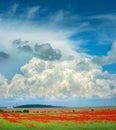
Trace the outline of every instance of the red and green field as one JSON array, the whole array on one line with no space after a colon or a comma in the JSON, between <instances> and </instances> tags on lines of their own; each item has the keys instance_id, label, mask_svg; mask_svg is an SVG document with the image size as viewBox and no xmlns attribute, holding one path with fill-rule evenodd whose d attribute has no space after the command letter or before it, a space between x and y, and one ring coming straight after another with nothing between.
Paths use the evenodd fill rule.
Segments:
<instances>
[{"instance_id":1,"label":"red and green field","mask_svg":"<svg viewBox=\"0 0 116 130\"><path fill-rule=\"evenodd\" d=\"M52 109L29 109L30 112L28 113L21 113L13 112L17 110L12 109L12 112L0 112L0 130L115 130L116 128L116 111L115 107L113 108L108 108L100 109L102 108L89 109L91 108L83 109L67 109L69 108L61 109L56 109L58 108Z\"/></svg>"}]
</instances>

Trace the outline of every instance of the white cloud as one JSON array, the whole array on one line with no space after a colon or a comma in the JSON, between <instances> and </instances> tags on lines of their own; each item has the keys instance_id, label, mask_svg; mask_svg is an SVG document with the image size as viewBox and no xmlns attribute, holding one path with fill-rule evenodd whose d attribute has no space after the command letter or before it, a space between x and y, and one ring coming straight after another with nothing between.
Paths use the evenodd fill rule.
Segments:
<instances>
[{"instance_id":1,"label":"white cloud","mask_svg":"<svg viewBox=\"0 0 116 130\"><path fill-rule=\"evenodd\" d=\"M27 19L31 19L35 17L35 16L39 11L40 7L39 6L36 6L29 8L27 15Z\"/></svg>"},{"instance_id":2,"label":"white cloud","mask_svg":"<svg viewBox=\"0 0 116 130\"><path fill-rule=\"evenodd\" d=\"M65 27L59 28L59 24L66 21L70 22L70 18L78 20L76 15L76 17L72 17L61 10L53 16L48 14L44 20L38 20L38 26L33 22L29 22L35 17L41 7L35 6L37 7L28 8L28 11L24 13L23 17L17 21L10 20L6 19L0 21L0 45L1 51L4 50L10 54L13 60L11 65L15 64L13 71L17 64L19 68L19 62L22 66L22 62L24 64L21 68L21 72L24 74L15 74L12 80L8 83L6 78L0 75L0 97L12 97L18 99L25 98L29 98L36 97L48 99L71 99L75 98L76 99L80 97L89 98L97 97L100 98L110 98L116 96L116 75L110 74L107 72L102 71L102 65L106 64L110 64L116 62L115 53L116 55L116 43L114 43L111 50L107 54L107 56L99 57L92 59L92 56L88 56L86 53L76 52L73 48L72 44L76 44L76 47L81 50L79 45L83 43L83 39L79 39L74 41L69 38L74 34L78 35L81 31L82 34L86 29L86 31L94 29L96 30L96 28L91 27L90 23L86 22L82 22L87 19L80 18L76 25L78 25L76 29L74 28L70 28L66 29ZM42 44L46 43L50 43L53 48L61 51L63 58L57 61L45 61L38 58L33 58L26 64L27 60L23 62L27 57L27 55L16 51L12 45L12 42L19 38L23 41L29 40L28 44L32 49L36 43ZM12 10L13 14L17 12L18 5L13 5ZM25 19L31 19L28 23ZM7 63L6 67L10 66ZM25 17L24 22L22 19ZM48 16L51 17L47 19ZM18 15L21 16L21 14Z\"/></svg>"},{"instance_id":3,"label":"white cloud","mask_svg":"<svg viewBox=\"0 0 116 130\"><path fill-rule=\"evenodd\" d=\"M5 76L11 79L14 74L14 73L18 73L21 66L27 62L32 56L32 55L24 53L20 51L16 51L18 50L12 46L12 42L15 40L20 38L23 41L29 41L28 45L32 48L33 48L36 43L41 44L50 43L50 44L54 50L60 50L60 51L62 55L62 60L70 58L75 57L78 59L80 59L81 58L79 53L76 53L74 49L73 48L72 44L75 43L74 41L70 40L70 36L74 34L75 30L67 29L65 27L59 28L58 27L54 22L52 26L52 21L48 20L43 20L44 22L35 23L31 23L21 19L15 21L15 20L4 19L4 21L0 21L0 47L1 51L7 52L10 56L10 60L6 63L8 64L2 64L2 66L0 69L1 73L4 74L5 74ZM80 45L80 40L78 41L77 39L76 44L77 46ZM4 68L7 68L7 72L6 74L6 69Z\"/></svg>"},{"instance_id":4,"label":"white cloud","mask_svg":"<svg viewBox=\"0 0 116 130\"><path fill-rule=\"evenodd\" d=\"M9 8L7 8L9 9L5 11L7 12L5 12L1 14L0 14L3 22L4 20L4 18L9 19L11 19L16 16L16 13L18 9L19 5L20 4L16 3L14 4Z\"/></svg>"},{"instance_id":5,"label":"white cloud","mask_svg":"<svg viewBox=\"0 0 116 130\"><path fill-rule=\"evenodd\" d=\"M96 19L103 20L107 20L112 21L110 22L116 21L116 15L114 14L100 14L102 15L98 15L90 17L89 20L91 18L92 19Z\"/></svg>"},{"instance_id":6,"label":"white cloud","mask_svg":"<svg viewBox=\"0 0 116 130\"><path fill-rule=\"evenodd\" d=\"M18 5L17 3L13 5L11 9L11 11L13 14L14 15L19 5L19 3Z\"/></svg>"},{"instance_id":7,"label":"white cloud","mask_svg":"<svg viewBox=\"0 0 116 130\"><path fill-rule=\"evenodd\" d=\"M41 59L48 60L56 60L60 59L62 55L60 50L57 50L53 48L52 47L49 43L45 43L41 44L39 43L35 43L35 46L34 44L33 48L27 44L29 44L29 41L23 41L20 39L16 39L18 40L14 40L12 44L19 52L20 50L20 53L23 52L26 54L27 53L29 54L30 52L30 55L38 57ZM1 53L1 57L3 54L4 53Z\"/></svg>"},{"instance_id":8,"label":"white cloud","mask_svg":"<svg viewBox=\"0 0 116 130\"><path fill-rule=\"evenodd\" d=\"M75 99L80 97L87 98L95 98L93 97L102 98L108 98L115 97L116 95L116 75L112 75L106 72L103 72L101 68L92 62L90 59L86 58L82 58L81 61L81 65L79 60L74 60L54 61L44 61L37 58L32 58L29 62L29 63L23 66L22 65L21 71L24 73L21 75L15 75L10 84L8 86L5 81L3 77L3 81L6 83L2 83L5 88L5 90L7 90L9 96L17 99L22 98L33 98L37 97L46 99L50 99L54 100L59 99ZM5 93L6 92L3 93L1 89L2 95L3 97ZM82 63L83 65L85 67L82 67Z\"/></svg>"},{"instance_id":9,"label":"white cloud","mask_svg":"<svg viewBox=\"0 0 116 130\"><path fill-rule=\"evenodd\" d=\"M7 98L8 97L9 87L7 81L7 80L4 76L0 74L0 98Z\"/></svg>"},{"instance_id":10,"label":"white cloud","mask_svg":"<svg viewBox=\"0 0 116 130\"><path fill-rule=\"evenodd\" d=\"M60 29L54 27L50 27L49 29L49 24L44 26L45 25L38 25L34 26L31 24L26 24L22 22L17 22L9 21L9 20L3 23L2 21L0 24L0 40L1 44L0 45L3 50L8 50L6 51L11 53L15 51L13 51L12 42L15 40L19 38L23 41L29 41L29 45L33 47L35 44L36 43L44 44L49 42L54 49L59 49L65 57L66 56L75 56L78 54L72 48L73 41L69 38L74 32L74 30L68 30L64 28ZM76 42L77 46L80 45L80 40L77 40ZM11 23L10 25L8 24ZM20 26L21 25L23 26Z\"/></svg>"},{"instance_id":11,"label":"white cloud","mask_svg":"<svg viewBox=\"0 0 116 130\"><path fill-rule=\"evenodd\" d=\"M112 47L110 51L108 51L106 56L98 57L93 58L93 61L100 65L106 65L116 63L116 43L115 41L112 45Z\"/></svg>"}]
</instances>

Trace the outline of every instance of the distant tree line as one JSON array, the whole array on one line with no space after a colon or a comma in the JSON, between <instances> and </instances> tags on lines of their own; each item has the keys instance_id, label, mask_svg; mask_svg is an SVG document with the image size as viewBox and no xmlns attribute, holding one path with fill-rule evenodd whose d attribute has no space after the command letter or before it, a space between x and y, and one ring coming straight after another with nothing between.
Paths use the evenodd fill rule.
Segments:
<instances>
[{"instance_id":1,"label":"distant tree line","mask_svg":"<svg viewBox=\"0 0 116 130\"><path fill-rule=\"evenodd\" d=\"M15 108L61 108L61 106L56 106L48 105L36 104L28 104L26 105L21 105L12 107Z\"/></svg>"}]
</instances>

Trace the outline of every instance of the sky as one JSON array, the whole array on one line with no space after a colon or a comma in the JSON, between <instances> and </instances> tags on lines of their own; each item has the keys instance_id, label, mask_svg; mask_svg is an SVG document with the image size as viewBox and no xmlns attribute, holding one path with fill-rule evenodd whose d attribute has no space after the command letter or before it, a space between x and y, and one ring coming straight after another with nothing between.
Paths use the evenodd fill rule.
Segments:
<instances>
[{"instance_id":1,"label":"sky","mask_svg":"<svg viewBox=\"0 0 116 130\"><path fill-rule=\"evenodd\" d=\"M116 7L115 9L116 1L114 0L41 0L0 0L0 107L6 106L11 107L16 105L29 104L45 104L63 106L101 106L116 105Z\"/></svg>"}]
</instances>

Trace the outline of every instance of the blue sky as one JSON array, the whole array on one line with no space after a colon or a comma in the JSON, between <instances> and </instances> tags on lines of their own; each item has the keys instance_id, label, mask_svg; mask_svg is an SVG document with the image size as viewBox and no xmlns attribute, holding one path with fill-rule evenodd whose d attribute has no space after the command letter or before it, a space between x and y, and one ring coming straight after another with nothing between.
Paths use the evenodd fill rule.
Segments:
<instances>
[{"instance_id":1,"label":"blue sky","mask_svg":"<svg viewBox=\"0 0 116 130\"><path fill-rule=\"evenodd\" d=\"M16 104L35 103L42 103L46 104L74 106L101 105L116 105L115 99L116 97L116 56L115 58L116 50L116 7L115 9L116 2L113 0L63 0L59 2L59 0L5 0L7 1L1 0L0 3L0 100L3 106L11 106Z\"/></svg>"}]
</instances>

